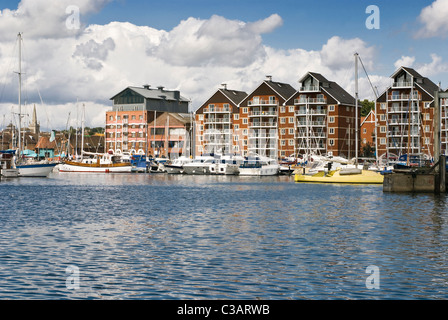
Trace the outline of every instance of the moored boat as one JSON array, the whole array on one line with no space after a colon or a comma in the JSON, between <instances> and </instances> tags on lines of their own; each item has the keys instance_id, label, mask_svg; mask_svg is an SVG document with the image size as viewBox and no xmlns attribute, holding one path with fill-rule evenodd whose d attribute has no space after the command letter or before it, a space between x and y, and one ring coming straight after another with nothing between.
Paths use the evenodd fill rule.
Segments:
<instances>
[{"instance_id":1,"label":"moored boat","mask_svg":"<svg viewBox=\"0 0 448 320\"><path fill-rule=\"evenodd\" d=\"M323 171L317 173L313 175L308 175L296 172L295 177L295 182L324 183L337 183L360 184L383 184L384 177L381 173L369 170L361 170L356 168L344 170L343 169L333 170L327 173Z\"/></svg>"},{"instance_id":2,"label":"moored boat","mask_svg":"<svg viewBox=\"0 0 448 320\"><path fill-rule=\"evenodd\" d=\"M84 153L93 157L85 158L79 161L71 161L67 160L62 163L59 167L59 172L67 172L90 173L130 173L132 170L132 164L129 162L122 162L121 156L108 153L104 154Z\"/></svg>"},{"instance_id":3,"label":"moored boat","mask_svg":"<svg viewBox=\"0 0 448 320\"><path fill-rule=\"evenodd\" d=\"M184 164L183 169L185 174L196 175L206 175L210 174L210 165L217 163L215 162L221 157L213 155L202 155L197 157L196 157L192 162Z\"/></svg>"},{"instance_id":4,"label":"moored boat","mask_svg":"<svg viewBox=\"0 0 448 320\"><path fill-rule=\"evenodd\" d=\"M279 173L280 166L276 160L271 158L256 156L250 156L244 160L242 164L239 167L239 174L242 176L271 176L278 175Z\"/></svg>"}]
</instances>

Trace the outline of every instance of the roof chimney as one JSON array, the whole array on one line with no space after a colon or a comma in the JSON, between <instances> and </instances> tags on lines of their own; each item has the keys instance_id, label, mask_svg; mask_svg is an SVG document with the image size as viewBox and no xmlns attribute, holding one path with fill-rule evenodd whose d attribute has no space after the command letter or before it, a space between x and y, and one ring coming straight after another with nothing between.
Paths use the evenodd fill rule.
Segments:
<instances>
[{"instance_id":1,"label":"roof chimney","mask_svg":"<svg viewBox=\"0 0 448 320\"><path fill-rule=\"evenodd\" d=\"M157 88L161 91L163 92L164 91L164 87L162 86L158 86Z\"/></svg>"},{"instance_id":2,"label":"roof chimney","mask_svg":"<svg viewBox=\"0 0 448 320\"><path fill-rule=\"evenodd\" d=\"M224 87L222 88L225 90L227 90L227 85L228 84L224 83L220 85Z\"/></svg>"},{"instance_id":3,"label":"roof chimney","mask_svg":"<svg viewBox=\"0 0 448 320\"><path fill-rule=\"evenodd\" d=\"M272 76L271 75L267 75L266 77L268 81L272 81Z\"/></svg>"},{"instance_id":4,"label":"roof chimney","mask_svg":"<svg viewBox=\"0 0 448 320\"><path fill-rule=\"evenodd\" d=\"M143 85L144 90L145 89L149 89L148 90L150 89L150 85L148 84L147 84Z\"/></svg>"}]
</instances>

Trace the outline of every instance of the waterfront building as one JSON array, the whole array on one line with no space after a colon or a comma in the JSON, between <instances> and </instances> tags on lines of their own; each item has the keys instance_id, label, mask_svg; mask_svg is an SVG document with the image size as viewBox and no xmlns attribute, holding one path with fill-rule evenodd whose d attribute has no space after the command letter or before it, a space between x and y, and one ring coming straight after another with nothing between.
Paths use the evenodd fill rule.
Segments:
<instances>
[{"instance_id":1,"label":"waterfront building","mask_svg":"<svg viewBox=\"0 0 448 320\"><path fill-rule=\"evenodd\" d=\"M241 153L240 136L240 132L242 128L240 117L240 111L238 106L243 99L247 97L247 93L242 91L233 90L227 89L227 85L223 84L223 88L218 89L208 100L201 105L195 113L196 127L196 154L218 153L222 154Z\"/></svg>"},{"instance_id":2,"label":"waterfront building","mask_svg":"<svg viewBox=\"0 0 448 320\"><path fill-rule=\"evenodd\" d=\"M142 154L147 154L150 148L150 134L149 125L153 123L158 117L165 113L174 114L188 114L189 100L181 96L180 92L176 90L167 90L163 87L152 88L148 85L141 87L129 87L112 97L113 105L112 111L106 112L106 131L105 129L106 150L116 153L122 153L126 152ZM155 143L154 150L155 151L157 143Z\"/></svg>"},{"instance_id":3,"label":"waterfront building","mask_svg":"<svg viewBox=\"0 0 448 320\"><path fill-rule=\"evenodd\" d=\"M360 132L360 154L366 156L365 152L369 150L373 153L376 145L375 128L375 119L376 121L375 112L371 110L366 117L361 117Z\"/></svg>"},{"instance_id":4,"label":"waterfront building","mask_svg":"<svg viewBox=\"0 0 448 320\"><path fill-rule=\"evenodd\" d=\"M295 134L287 129L294 129L294 124L287 121L283 124L283 119L287 119L291 112L286 112L285 102L293 95L296 90L290 84L272 81L272 77L268 76L258 87L244 98L239 105L240 112L238 116L242 124L239 130L243 130L241 138L243 142L242 147L243 154L256 154L275 159L279 158L279 151L287 155L285 146L279 146L280 140L285 141Z\"/></svg>"},{"instance_id":5,"label":"waterfront building","mask_svg":"<svg viewBox=\"0 0 448 320\"><path fill-rule=\"evenodd\" d=\"M440 89L436 84L413 69L406 67L400 67L391 75L392 83L376 101L377 132L378 142L378 157L383 158L387 155L392 157L407 154L413 154L424 155L432 159L434 152L434 134L433 130L434 112L433 108L434 98L434 92ZM445 132L445 137L442 137L446 147L446 129Z\"/></svg>"},{"instance_id":6,"label":"waterfront building","mask_svg":"<svg viewBox=\"0 0 448 320\"><path fill-rule=\"evenodd\" d=\"M355 146L356 126L360 121L356 119L355 104L355 98L335 82L328 80L319 73L309 72L299 80L301 86L285 103L289 111L293 111L294 123L294 154L306 156L311 154L341 156L350 158L355 155Z\"/></svg>"}]
</instances>

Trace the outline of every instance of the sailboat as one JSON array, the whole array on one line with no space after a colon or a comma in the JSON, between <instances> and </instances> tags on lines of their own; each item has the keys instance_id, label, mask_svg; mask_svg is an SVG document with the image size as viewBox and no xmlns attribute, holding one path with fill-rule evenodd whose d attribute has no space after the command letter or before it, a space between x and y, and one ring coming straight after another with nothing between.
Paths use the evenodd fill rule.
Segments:
<instances>
[{"instance_id":1,"label":"sailboat","mask_svg":"<svg viewBox=\"0 0 448 320\"><path fill-rule=\"evenodd\" d=\"M301 172L296 172L295 177L295 182L333 183L365 184L383 184L384 176L378 172L364 169L365 168L360 169L358 165L358 135L359 125L356 123L355 156L355 164L350 166L342 166L336 170L329 169L326 173L324 170L313 175L307 175ZM359 57L358 53L355 53L355 118L358 119L358 61Z\"/></svg>"},{"instance_id":2,"label":"sailboat","mask_svg":"<svg viewBox=\"0 0 448 320\"><path fill-rule=\"evenodd\" d=\"M123 161L123 156L112 153L114 152L104 153L89 153L84 151L84 135L85 127L84 123L85 119L85 107L83 104L81 151L81 159L73 161L67 160L63 161L63 163L59 165L59 172L68 173L68 172L87 173L128 173L132 172L133 164L128 161Z\"/></svg>"},{"instance_id":3,"label":"sailboat","mask_svg":"<svg viewBox=\"0 0 448 320\"><path fill-rule=\"evenodd\" d=\"M19 102L18 100L19 114L18 128L19 134L19 140L17 156L18 156L15 163L15 168L18 169L18 177L48 177L49 175L58 164L59 163L52 163L48 161L33 161L27 160L25 161L21 154L22 150L21 139L21 121L22 117L21 110L21 99L22 77L22 70L21 66L22 54L21 50L22 40L22 35L21 33L18 34L19 50L19 69L18 73L19 79Z\"/></svg>"}]
</instances>

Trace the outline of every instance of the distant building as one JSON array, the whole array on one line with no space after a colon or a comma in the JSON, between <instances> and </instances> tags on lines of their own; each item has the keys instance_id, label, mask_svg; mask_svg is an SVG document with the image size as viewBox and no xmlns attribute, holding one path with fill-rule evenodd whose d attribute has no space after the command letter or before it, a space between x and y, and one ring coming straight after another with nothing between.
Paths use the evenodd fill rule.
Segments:
<instances>
[{"instance_id":1,"label":"distant building","mask_svg":"<svg viewBox=\"0 0 448 320\"><path fill-rule=\"evenodd\" d=\"M375 129L375 113L372 109L367 116L363 117L361 117L360 132L360 152L361 156L362 154L363 149L369 146L373 149L375 149L376 144Z\"/></svg>"},{"instance_id":2,"label":"distant building","mask_svg":"<svg viewBox=\"0 0 448 320\"><path fill-rule=\"evenodd\" d=\"M310 154L324 155L329 154L351 158L355 155L356 126L360 123L358 119L356 119L355 98L339 85L335 82L328 80L319 73L309 72L299 80L301 85L298 91L291 96L286 103L289 109L294 109L295 147L294 153L303 155Z\"/></svg>"},{"instance_id":3,"label":"distant building","mask_svg":"<svg viewBox=\"0 0 448 320\"><path fill-rule=\"evenodd\" d=\"M225 84L224 88L218 89L207 101L203 103L195 113L196 121L196 154L211 153L218 153L227 154L236 152L240 153L240 145L234 135L242 129L239 119L240 110L238 106L241 101L248 96L246 92L234 90L229 90Z\"/></svg>"},{"instance_id":4,"label":"distant building","mask_svg":"<svg viewBox=\"0 0 448 320\"><path fill-rule=\"evenodd\" d=\"M434 152L434 129L434 92L440 89L436 84L413 69L406 67L400 67L390 76L393 82L376 101L377 132L378 142L378 156L382 157L395 155L396 156L407 154L416 154L425 155L432 159ZM442 141L446 141L446 136L442 136Z\"/></svg>"},{"instance_id":5,"label":"distant building","mask_svg":"<svg viewBox=\"0 0 448 320\"><path fill-rule=\"evenodd\" d=\"M151 141L155 141L151 137L150 124L157 122L157 118L161 115L165 113L171 114L174 124L177 117L183 118L183 115L188 114L188 110L190 101L182 96L179 91L173 91L160 87L153 89L148 84L141 88L137 87L128 87L110 99L113 101L113 110L106 113L105 145L106 149L117 153L126 152L145 154L152 149L156 151L157 147L151 148ZM186 123L183 129L187 130Z\"/></svg>"}]
</instances>

